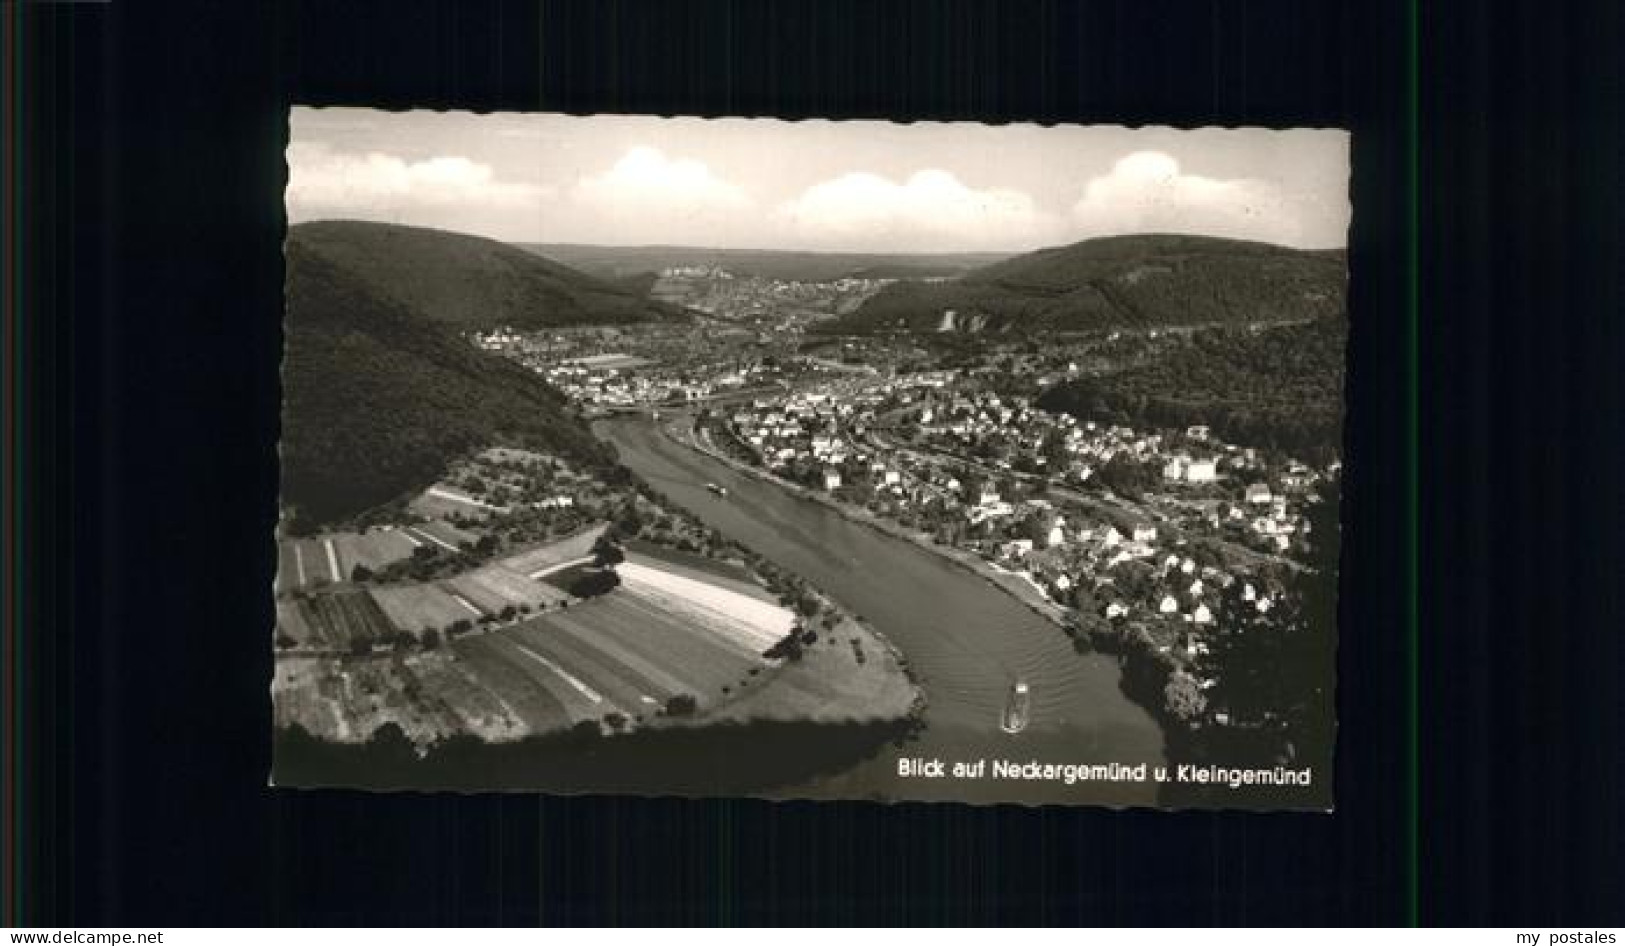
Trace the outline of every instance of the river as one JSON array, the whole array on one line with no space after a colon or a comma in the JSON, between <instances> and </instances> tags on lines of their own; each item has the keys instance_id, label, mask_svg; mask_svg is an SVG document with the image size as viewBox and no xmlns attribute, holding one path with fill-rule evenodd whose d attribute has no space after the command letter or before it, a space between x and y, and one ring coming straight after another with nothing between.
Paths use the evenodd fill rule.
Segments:
<instances>
[{"instance_id":1,"label":"river","mask_svg":"<svg viewBox=\"0 0 1625 946\"><path fill-rule=\"evenodd\" d=\"M969 571L923 549L846 518L828 508L671 441L646 417L629 417L598 422L594 431L617 446L623 462L659 491L719 531L811 581L869 621L905 653L929 699L918 739L892 747L844 772L777 792L787 797L1046 803L1149 804L1156 802L1155 786L1148 783L1023 781L991 778L992 761L1101 765L1163 762L1163 736L1157 721L1120 691L1117 662L1100 654L1078 655L1061 629ZM979 779L900 778L898 758L939 759L948 764L988 760ZM1026 679L1032 691L1032 720L1025 731L1011 736L998 729L999 716L1015 680ZM708 481L727 487L726 498L707 491Z\"/></svg>"}]
</instances>

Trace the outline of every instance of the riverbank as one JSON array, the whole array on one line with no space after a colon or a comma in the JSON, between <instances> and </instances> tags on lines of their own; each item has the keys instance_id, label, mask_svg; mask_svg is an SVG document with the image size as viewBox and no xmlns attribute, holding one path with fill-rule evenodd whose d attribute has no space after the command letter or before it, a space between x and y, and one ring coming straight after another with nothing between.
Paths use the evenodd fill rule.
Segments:
<instances>
[{"instance_id":1,"label":"riverbank","mask_svg":"<svg viewBox=\"0 0 1625 946\"><path fill-rule=\"evenodd\" d=\"M939 544L928 535L912 531L861 508L853 506L786 480L699 443L697 439L684 440L670 434L666 427L657 424L657 429L673 443L691 449L728 466L737 472L771 484L803 500L820 504L848 520L871 528L890 537L906 541L968 571L1009 595L1032 611L1055 625L1070 637L1074 635L1076 611L1055 604L1019 574L1000 569L973 553Z\"/></svg>"}]
</instances>

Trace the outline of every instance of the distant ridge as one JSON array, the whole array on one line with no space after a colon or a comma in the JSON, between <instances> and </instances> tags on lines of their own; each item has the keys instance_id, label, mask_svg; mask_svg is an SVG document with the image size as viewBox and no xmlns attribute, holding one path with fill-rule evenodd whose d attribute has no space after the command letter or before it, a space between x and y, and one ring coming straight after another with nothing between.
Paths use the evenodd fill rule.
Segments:
<instances>
[{"instance_id":1,"label":"distant ridge","mask_svg":"<svg viewBox=\"0 0 1625 946\"><path fill-rule=\"evenodd\" d=\"M605 280L659 271L669 267L718 267L736 274L788 280L829 281L844 278L884 278L958 275L1009 257L1009 253L962 253L940 254L870 253L712 248L660 245L625 247L578 244L515 244L522 249L559 261Z\"/></svg>"},{"instance_id":2,"label":"distant ridge","mask_svg":"<svg viewBox=\"0 0 1625 946\"><path fill-rule=\"evenodd\" d=\"M1259 243L1199 236L1137 235L1096 239L1021 255L971 271L959 279L935 283L901 282L887 287L852 313L819 327L818 331L855 334L889 330L997 332L1304 320L1342 313L1347 260L1343 250L1307 251Z\"/></svg>"},{"instance_id":3,"label":"distant ridge","mask_svg":"<svg viewBox=\"0 0 1625 946\"><path fill-rule=\"evenodd\" d=\"M290 227L287 242L310 258L325 260L363 283L376 296L389 299L431 320L467 330L507 325L523 328L607 324L687 319L687 314L679 308L650 299L630 288L601 280L554 261L498 241L441 230L361 221L316 221Z\"/></svg>"}]
</instances>

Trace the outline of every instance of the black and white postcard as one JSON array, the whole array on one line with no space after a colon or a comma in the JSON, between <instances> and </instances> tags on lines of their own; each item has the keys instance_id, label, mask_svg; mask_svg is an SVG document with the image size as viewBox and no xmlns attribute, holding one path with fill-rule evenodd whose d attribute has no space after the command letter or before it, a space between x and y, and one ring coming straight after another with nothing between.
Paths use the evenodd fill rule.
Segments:
<instances>
[{"instance_id":1,"label":"black and white postcard","mask_svg":"<svg viewBox=\"0 0 1625 946\"><path fill-rule=\"evenodd\" d=\"M281 498L273 628L276 786L1329 811L1333 806L1339 533L1346 315L1349 135L1337 129L1196 129L451 113L294 108L289 119Z\"/></svg>"}]
</instances>

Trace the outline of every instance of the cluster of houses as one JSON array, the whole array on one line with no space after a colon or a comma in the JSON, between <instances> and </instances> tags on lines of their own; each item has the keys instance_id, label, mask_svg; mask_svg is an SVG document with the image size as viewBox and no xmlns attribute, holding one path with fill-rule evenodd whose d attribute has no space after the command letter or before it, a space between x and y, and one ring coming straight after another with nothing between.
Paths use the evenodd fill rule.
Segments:
<instances>
[{"instance_id":1,"label":"cluster of houses","mask_svg":"<svg viewBox=\"0 0 1625 946\"><path fill-rule=\"evenodd\" d=\"M851 384L837 382L824 390L816 392L798 392L781 399L756 399L749 406L736 409L729 419L734 433L761 457L765 466L778 470L797 460L822 464L835 478L839 486L838 468L858 452L842 432L861 432L866 424L873 422L879 397L861 390L850 390Z\"/></svg>"},{"instance_id":2,"label":"cluster of houses","mask_svg":"<svg viewBox=\"0 0 1625 946\"><path fill-rule=\"evenodd\" d=\"M830 313L853 305L876 292L891 280L881 279L845 278L827 281L807 281L734 274L720 267L669 267L663 271L651 291L653 297L722 318L770 317L799 309Z\"/></svg>"},{"instance_id":3,"label":"cluster of houses","mask_svg":"<svg viewBox=\"0 0 1625 946\"><path fill-rule=\"evenodd\" d=\"M1309 528L1302 507L1317 474L1298 463L1272 466L1253 451L1215 441L1204 426L1163 435L1085 422L1037 409L1024 398L955 390L952 371L835 383L821 390L756 401L727 418L731 430L777 472L814 470L811 484L836 494L849 493L860 480L897 510L913 509L928 523L959 522L958 543L999 566L1021 574L1052 599L1068 605L1086 599L1110 620L1140 620L1190 629L1180 645L1189 656L1203 649L1203 630L1214 624L1218 593L1240 579L1216 564L1201 564L1185 550L1189 536L1249 537L1259 551L1284 551ZM1065 469L1043 471L1051 483L1083 483L1120 454L1161 473L1161 484L1113 521L1085 521L1078 512L1063 513L1049 497L1003 495L996 477L983 477L950 457L966 455L984 437L998 437L1006 447L992 464L1007 469L1022 451L1034 468L1059 461ZM923 442L943 449L920 451L872 437L912 423ZM1246 583L1242 597L1263 612L1275 604L1271 597Z\"/></svg>"},{"instance_id":4,"label":"cluster of houses","mask_svg":"<svg viewBox=\"0 0 1625 946\"><path fill-rule=\"evenodd\" d=\"M989 486L978 497L962 496L963 484L947 462L903 448L885 450L871 434L913 423L923 445L957 456L969 456L989 437L1001 444L988 463L1004 471L1029 469L1060 485L1085 484L1101 469L1120 456L1161 471L1164 486L1143 499L1146 505L1187 530L1250 533L1250 543L1262 550L1284 552L1307 528L1301 501L1317 475L1299 463L1275 471L1252 450L1214 441L1206 427L1193 427L1173 436L1097 424L1037 409L1026 398L953 390L954 372L941 371L877 379L844 379L779 399L759 399L731 415L731 430L775 471L815 469L818 485L832 492L864 475L903 505L960 507L970 525L1015 516L1019 510Z\"/></svg>"},{"instance_id":5,"label":"cluster of houses","mask_svg":"<svg viewBox=\"0 0 1625 946\"><path fill-rule=\"evenodd\" d=\"M1028 466L1062 482L1083 484L1118 456L1160 468L1167 495L1149 499L1151 505L1195 514L1181 521L1186 527L1224 530L1233 522L1252 535L1255 544L1283 553L1291 547L1294 535L1302 535L1307 527L1299 507L1289 499L1307 493L1318 475L1303 464L1292 462L1283 470L1272 469L1255 450L1215 441L1206 425L1191 426L1178 436L1139 432L1124 426L1105 426L1033 408L1027 399L986 392L931 399L917 410L919 429L928 442L966 453L988 438L998 438L1005 446L996 465L1020 468L1023 452ZM1198 501L1182 500L1183 487L1206 487ZM1239 487L1240 498L1222 501ZM1058 459L1065 469L1049 469ZM1047 443L1059 446L1055 451L1045 450Z\"/></svg>"},{"instance_id":6,"label":"cluster of houses","mask_svg":"<svg viewBox=\"0 0 1625 946\"><path fill-rule=\"evenodd\" d=\"M648 326L634 337L618 329L602 327L561 329L526 334L507 327L471 334L470 341L478 348L503 355L540 374L570 398L588 408L632 408L699 400L748 386L768 383L782 372L755 354L755 335L745 330L725 327L699 333L687 326Z\"/></svg>"},{"instance_id":7,"label":"cluster of houses","mask_svg":"<svg viewBox=\"0 0 1625 946\"><path fill-rule=\"evenodd\" d=\"M1049 525L1042 541L1024 536L995 544L992 561L1020 573L1051 599L1059 603L1089 607L1113 621L1144 621L1187 627L1183 642L1189 656L1203 651L1203 632L1214 624L1219 593L1241 579L1243 600L1265 613L1276 603L1269 595L1215 564L1201 564L1184 547L1185 543L1161 534L1157 526L1145 524L1124 527L1102 522L1069 522L1066 516L1043 512L1050 505L1041 499L1024 504L1028 516L1037 509L1040 523ZM1028 534L1045 532L1042 527Z\"/></svg>"},{"instance_id":8,"label":"cluster of houses","mask_svg":"<svg viewBox=\"0 0 1625 946\"><path fill-rule=\"evenodd\" d=\"M586 364L578 362L563 362L546 366L541 372L548 381L572 399L590 407L631 407L691 400L711 396L719 382L691 379L685 376L637 370L601 364ZM733 386L744 384L744 377L731 378Z\"/></svg>"}]
</instances>

